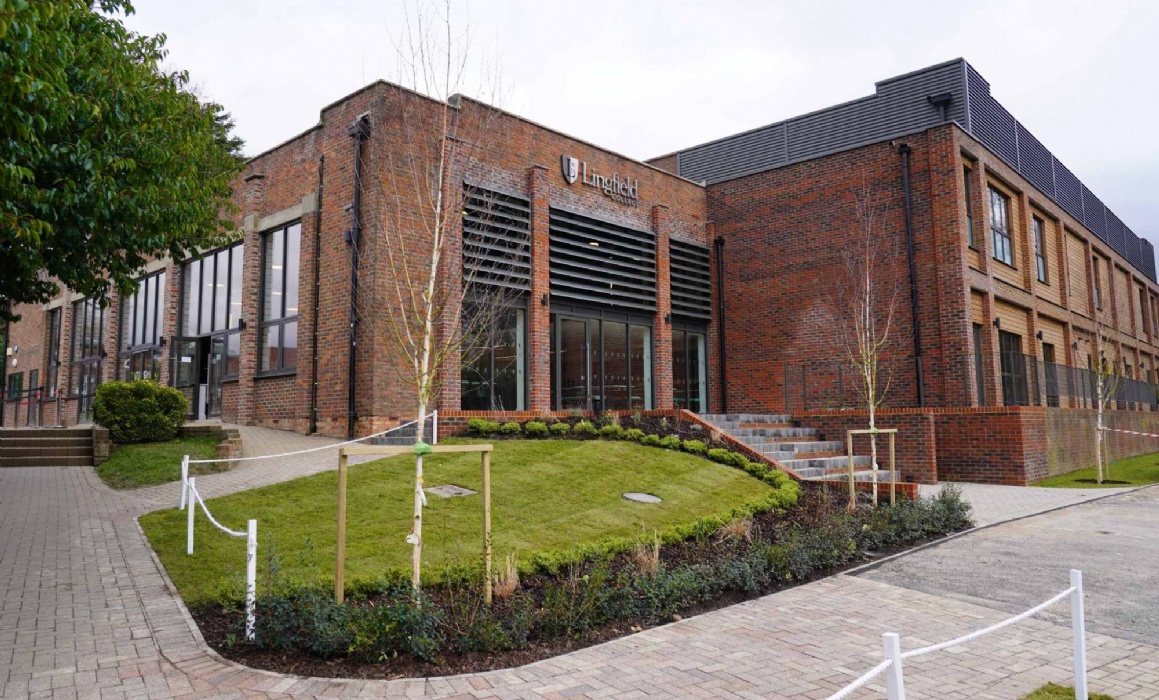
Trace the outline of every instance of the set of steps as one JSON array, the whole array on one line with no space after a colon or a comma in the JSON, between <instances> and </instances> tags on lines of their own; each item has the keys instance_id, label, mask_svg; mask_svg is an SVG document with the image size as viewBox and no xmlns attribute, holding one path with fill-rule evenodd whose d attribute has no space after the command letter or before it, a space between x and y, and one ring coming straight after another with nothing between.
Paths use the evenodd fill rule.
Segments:
<instances>
[{"instance_id":1,"label":"set of steps","mask_svg":"<svg viewBox=\"0 0 1159 700\"><path fill-rule=\"evenodd\" d=\"M0 467L71 466L93 466L93 439L91 429L26 428L28 429L0 429Z\"/></svg>"},{"instance_id":2,"label":"set of steps","mask_svg":"<svg viewBox=\"0 0 1159 700\"><path fill-rule=\"evenodd\" d=\"M788 414L707 414L700 417L757 452L769 458L807 480L831 480L837 478L847 478L848 462L843 441L817 440L816 429L798 426ZM854 455L855 480L872 481L872 463L869 456Z\"/></svg>"}]
</instances>

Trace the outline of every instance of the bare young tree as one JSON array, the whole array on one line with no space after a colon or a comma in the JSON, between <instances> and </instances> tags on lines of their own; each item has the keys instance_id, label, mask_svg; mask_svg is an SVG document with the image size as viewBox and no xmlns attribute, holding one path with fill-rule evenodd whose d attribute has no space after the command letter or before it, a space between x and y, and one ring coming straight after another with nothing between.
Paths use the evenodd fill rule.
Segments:
<instances>
[{"instance_id":1,"label":"bare young tree","mask_svg":"<svg viewBox=\"0 0 1159 700\"><path fill-rule=\"evenodd\" d=\"M1105 431L1105 412L1112 402L1117 400L1123 377L1122 368L1117 347L1113 349L1114 357L1108 356L1108 344L1105 334L1107 327L1102 313L1096 313L1092 342L1093 348L1093 395L1096 402L1097 416L1095 441L1096 451L1096 482L1102 485L1109 469Z\"/></svg>"},{"instance_id":2,"label":"bare young tree","mask_svg":"<svg viewBox=\"0 0 1159 700\"><path fill-rule=\"evenodd\" d=\"M897 256L891 248L891 242L882 238L887 234L879 224L880 211L872 185L867 177L863 177L860 187L850 192L855 204L856 228L851 231L836 274L822 283L827 285L829 305L837 335L837 350L856 375L856 391L868 414L868 429L876 431L876 414L889 393L891 378L886 356L895 322L900 292ZM870 453L874 472L873 497L877 500L877 472L878 466L876 433L870 432Z\"/></svg>"},{"instance_id":3,"label":"bare young tree","mask_svg":"<svg viewBox=\"0 0 1159 700\"><path fill-rule=\"evenodd\" d=\"M357 289L352 324L374 341L376 352L390 353L401 383L413 391L416 418L413 528L405 540L412 545L412 585L417 593L421 586L424 493L423 459L429 448L424 441L426 421L446 382L459 380L453 371L464 352L484 352L497 321L518 296L504 283L501 260L484 270L466 270L460 278L461 257L472 253L462 234L464 217L473 188L464 182L484 182L488 176L480 164L481 151L492 141L501 113L492 106L499 101L498 84L485 64L480 69L471 65L471 35L465 24L461 30L452 17L451 2L432 3L408 9L408 19L396 44L399 76L389 96L384 125L375 126L368 135L367 172L360 184L368 202L365 241L355 241ZM466 84L476 72L479 85ZM480 102L461 96L472 91Z\"/></svg>"}]
</instances>

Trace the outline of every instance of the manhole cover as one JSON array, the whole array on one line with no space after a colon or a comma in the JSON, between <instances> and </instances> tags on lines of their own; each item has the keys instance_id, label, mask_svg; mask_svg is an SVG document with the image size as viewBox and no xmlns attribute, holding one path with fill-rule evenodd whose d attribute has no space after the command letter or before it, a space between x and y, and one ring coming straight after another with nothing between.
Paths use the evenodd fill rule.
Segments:
<instances>
[{"instance_id":1,"label":"manhole cover","mask_svg":"<svg viewBox=\"0 0 1159 700\"><path fill-rule=\"evenodd\" d=\"M654 495L640 492L628 492L623 494L623 498L631 501L645 503L658 503L662 502L662 499Z\"/></svg>"},{"instance_id":2,"label":"manhole cover","mask_svg":"<svg viewBox=\"0 0 1159 700\"><path fill-rule=\"evenodd\" d=\"M447 484L425 489L426 492L443 498L449 498L476 494L477 492L466 488L451 484Z\"/></svg>"}]
</instances>

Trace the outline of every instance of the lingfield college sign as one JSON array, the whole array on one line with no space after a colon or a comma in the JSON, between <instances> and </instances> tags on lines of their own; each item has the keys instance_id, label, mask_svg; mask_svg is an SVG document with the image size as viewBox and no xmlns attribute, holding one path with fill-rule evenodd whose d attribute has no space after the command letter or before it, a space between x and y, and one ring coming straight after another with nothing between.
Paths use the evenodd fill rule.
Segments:
<instances>
[{"instance_id":1,"label":"lingfield college sign","mask_svg":"<svg viewBox=\"0 0 1159 700\"><path fill-rule=\"evenodd\" d=\"M589 172L588 164L573 157L561 154L561 168L563 176L568 184L573 184L578 180L581 184L597 188L614 201L633 207L638 206L638 179L622 178L614 171L610 177L593 172Z\"/></svg>"}]
</instances>

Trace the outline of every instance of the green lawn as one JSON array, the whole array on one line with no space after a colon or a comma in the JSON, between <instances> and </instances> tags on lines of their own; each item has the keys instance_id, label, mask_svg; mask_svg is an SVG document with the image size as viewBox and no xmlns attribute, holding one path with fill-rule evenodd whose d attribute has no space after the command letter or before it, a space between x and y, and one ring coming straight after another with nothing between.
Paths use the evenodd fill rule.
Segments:
<instances>
[{"instance_id":1,"label":"green lawn","mask_svg":"<svg viewBox=\"0 0 1159 700\"><path fill-rule=\"evenodd\" d=\"M215 448L219 441L215 438L192 437L157 443L148 443L116 446L108 461L97 467L97 473L106 484L115 489L128 489L180 480L180 468L183 456L187 454L193 459L210 459L216 456ZM196 475L222 471L213 464L191 465L191 473Z\"/></svg>"},{"instance_id":2,"label":"green lawn","mask_svg":"<svg viewBox=\"0 0 1159 700\"><path fill-rule=\"evenodd\" d=\"M1104 479L1129 482L1126 484L1118 483L1110 484L1080 483L1079 480L1095 480L1095 467L1048 478L1034 484L1035 486L1069 488L1120 488L1159 483L1159 452L1125 459L1111 463L1109 470L1104 470Z\"/></svg>"},{"instance_id":3,"label":"green lawn","mask_svg":"<svg viewBox=\"0 0 1159 700\"><path fill-rule=\"evenodd\" d=\"M1050 683L1038 689L1032 693L1024 697L1023 700L1074 700L1075 694L1073 687L1065 687ZM1103 694L1095 693L1089 693L1089 700L1114 700L1114 698Z\"/></svg>"},{"instance_id":4,"label":"green lawn","mask_svg":"<svg viewBox=\"0 0 1159 700\"><path fill-rule=\"evenodd\" d=\"M646 531L691 523L703 516L727 514L732 509L769 496L773 488L741 471L689 455L625 442L552 440L496 441L492 459L493 549L496 563L512 552L521 558L531 552L565 549L609 537L635 537ZM336 533L337 473L329 472L207 501L212 513L227 527L244 530L246 518L258 519L261 572L272 544L284 573L303 579L333 579ZM348 480L347 581L409 569L411 546L403 541L411 530L413 457L403 456L350 467ZM203 602L244 572L244 542L216 531L199 511L195 525L196 555L185 555L185 513L172 508L142 516L140 521L170 576L188 603ZM424 519L424 567L436 571L451 563L480 561L482 503L480 495L444 499L429 494ZM424 461L426 486L455 485L481 490L480 457L477 453L434 455ZM650 492L664 499L661 504L634 503L621 498L628 491Z\"/></svg>"}]
</instances>

